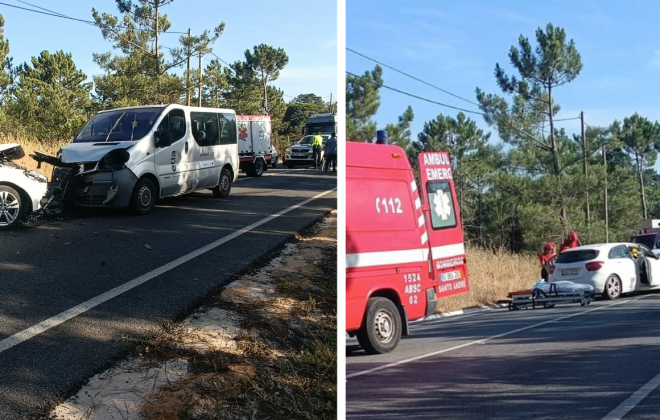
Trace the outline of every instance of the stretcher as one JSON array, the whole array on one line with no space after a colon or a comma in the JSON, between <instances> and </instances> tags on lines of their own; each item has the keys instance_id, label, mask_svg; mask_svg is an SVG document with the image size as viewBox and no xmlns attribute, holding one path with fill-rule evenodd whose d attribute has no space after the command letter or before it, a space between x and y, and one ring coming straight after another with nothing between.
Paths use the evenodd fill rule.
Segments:
<instances>
[{"instance_id":1,"label":"stretcher","mask_svg":"<svg viewBox=\"0 0 660 420\"><path fill-rule=\"evenodd\" d=\"M551 308L560 303L575 303L579 302L581 306L589 305L595 298L594 288L589 285L584 285L567 281L563 281L548 283L541 281L531 289L509 292L508 296L511 300L508 305L508 310L515 310L533 308Z\"/></svg>"}]
</instances>

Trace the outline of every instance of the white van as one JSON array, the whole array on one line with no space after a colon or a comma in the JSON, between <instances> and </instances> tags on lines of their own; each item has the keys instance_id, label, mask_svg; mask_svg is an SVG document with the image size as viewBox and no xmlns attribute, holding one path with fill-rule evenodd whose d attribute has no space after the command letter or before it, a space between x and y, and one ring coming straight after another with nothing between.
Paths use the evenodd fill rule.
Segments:
<instances>
[{"instance_id":1,"label":"white van","mask_svg":"<svg viewBox=\"0 0 660 420\"><path fill-rule=\"evenodd\" d=\"M72 201L84 207L130 207L135 214L148 214L158 199L204 189L211 189L216 197L224 198L229 195L232 183L237 179L239 166L237 126L235 111L228 109L193 107L178 105L158 105L121 108L99 112L84 126L72 141L61 149L57 157L48 156L37 152L32 157L38 161L55 165L47 196L48 200Z\"/></svg>"}]
</instances>

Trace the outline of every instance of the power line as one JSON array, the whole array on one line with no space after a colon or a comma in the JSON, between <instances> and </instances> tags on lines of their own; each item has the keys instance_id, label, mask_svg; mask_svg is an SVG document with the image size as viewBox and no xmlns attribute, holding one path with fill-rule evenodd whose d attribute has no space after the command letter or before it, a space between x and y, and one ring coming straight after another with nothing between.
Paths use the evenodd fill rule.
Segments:
<instances>
[{"instance_id":1,"label":"power line","mask_svg":"<svg viewBox=\"0 0 660 420\"><path fill-rule=\"evenodd\" d=\"M346 47L346 50L378 64L406 76L410 78L440 91L449 95L467 102L474 105L479 106L479 104L475 102L455 94L439 87L410 74L384 63L366 55L348 47Z\"/></svg>"},{"instance_id":2,"label":"power line","mask_svg":"<svg viewBox=\"0 0 660 420\"><path fill-rule=\"evenodd\" d=\"M13 5L2 2L0 4L9 7L31 12L45 15L55 17L86 23L91 25L96 26L96 22L82 19L76 18L62 14L58 12L52 11L20 0L16 0L26 4L44 10L44 11L26 8L21 6ZM161 33L168 34L187 34L187 32L165 31ZM148 30L136 30L143 32L151 32Z\"/></svg>"},{"instance_id":3,"label":"power line","mask_svg":"<svg viewBox=\"0 0 660 420\"><path fill-rule=\"evenodd\" d=\"M427 102L449 108L465 112L479 115L484 116L483 112L474 111L454 106L446 104L426 98L395 88L382 84L378 84L380 87L400 93L404 95L418 99ZM348 71L346 71L347 74L354 77L358 77L358 78L362 77Z\"/></svg>"},{"instance_id":4,"label":"power line","mask_svg":"<svg viewBox=\"0 0 660 420\"><path fill-rule=\"evenodd\" d=\"M457 98L477 106L480 106L480 104L465 98L434 85L419 78L396 68L366 55L346 46L346 50L347 50L366 59L376 63L382 66L404 75L412 79L441 91L449 95ZM578 115L577 117L568 118L560 119L553 119L557 122L581 119ZM473 111L466 111L471 112L476 113Z\"/></svg>"}]
</instances>

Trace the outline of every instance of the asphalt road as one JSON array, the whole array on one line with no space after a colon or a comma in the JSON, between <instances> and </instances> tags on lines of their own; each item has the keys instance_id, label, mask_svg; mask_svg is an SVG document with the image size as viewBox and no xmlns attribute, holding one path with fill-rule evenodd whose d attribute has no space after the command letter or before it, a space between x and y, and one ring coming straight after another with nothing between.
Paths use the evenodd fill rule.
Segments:
<instances>
[{"instance_id":1,"label":"asphalt road","mask_svg":"<svg viewBox=\"0 0 660 420\"><path fill-rule=\"evenodd\" d=\"M232 279L234 275L336 206L336 190L305 203L308 199L336 188L336 173L299 169L271 169L261 178L239 177L227 199L214 199L210 191L163 200L150 215L138 217L119 211L87 213L55 224L45 222L0 234L0 419L23 419L43 411L48 404L64 397L90 377L106 368L128 348L124 337L141 337L164 321L184 314L211 292ZM274 218L269 217L287 209L291 210Z\"/></svg>"},{"instance_id":2,"label":"asphalt road","mask_svg":"<svg viewBox=\"0 0 660 420\"><path fill-rule=\"evenodd\" d=\"M598 301L585 307L575 304L558 306L553 309L524 310L512 312L505 309L488 311L413 324L413 335L404 338L395 351L387 355L369 356L361 350L354 339L347 339L347 419L442 419L471 420L494 419L631 420L660 419L660 293L628 297L614 302Z\"/></svg>"}]
</instances>

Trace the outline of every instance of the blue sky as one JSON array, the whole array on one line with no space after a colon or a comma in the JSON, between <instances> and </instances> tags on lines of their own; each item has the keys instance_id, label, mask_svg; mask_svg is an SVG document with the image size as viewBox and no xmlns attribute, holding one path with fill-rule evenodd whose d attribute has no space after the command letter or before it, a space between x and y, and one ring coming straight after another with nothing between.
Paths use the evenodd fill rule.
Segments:
<instances>
[{"instance_id":1,"label":"blue sky","mask_svg":"<svg viewBox=\"0 0 660 420\"><path fill-rule=\"evenodd\" d=\"M336 64L337 5L334 1L279 0L253 0L244 4L213 0L177 0L162 9L172 24L171 31L186 32L191 27L193 35L198 34L204 29L212 29L223 21L227 24L225 31L213 46L214 53L228 63L244 59L244 51L262 43L285 49L290 61L273 85L283 89L286 101L302 93L314 93L328 100L331 93L335 99L337 91ZM92 59L92 54L112 51L111 43L103 39L100 30L92 25L38 14L0 5L0 12L5 18L4 37L10 41L10 54L14 59L14 64L26 62L44 50L53 52L59 50L72 54L75 64L89 77L102 73ZM115 0L69 0L63 1L41 0L24 0L31 4L55 11L68 16L92 21L91 8L118 16ZM161 39L161 44L170 47L176 47L180 35L164 34ZM29 8L33 8L16 0L5 0L1 3ZM203 58L205 67L213 57L209 55ZM314 18L312 28L309 24L310 16ZM196 58L191 65L197 69Z\"/></svg>"},{"instance_id":2,"label":"blue sky","mask_svg":"<svg viewBox=\"0 0 660 420\"><path fill-rule=\"evenodd\" d=\"M585 111L585 123L593 125L609 125L615 118L620 120L637 112L652 120L660 119L660 36L659 26L660 3L640 0L621 1L567 0L530 1L524 0L476 0L454 1L410 0L403 2L385 2L373 0L352 1L347 0L346 46L407 72L451 92L476 102L474 88L479 87L489 93L501 93L495 82L494 69L498 62L511 74L515 74L508 59L509 47L517 44L519 35L525 35L535 45L535 30L550 22L565 29L569 39L573 38L582 57L583 70L574 82L556 90L556 99L562 108L558 118L571 118ZM422 102L391 91L381 90L381 107L375 118L380 128L396 120L409 104L416 114L412 129L414 139L425 123L441 113L455 116L458 111ZM384 69L384 84L441 102L478 111L476 106L447 95L390 70ZM346 56L346 70L359 74L374 67L374 63L348 52ZM559 123L570 132L579 133L579 120ZM488 128L480 115L472 115L482 128Z\"/></svg>"}]
</instances>

